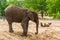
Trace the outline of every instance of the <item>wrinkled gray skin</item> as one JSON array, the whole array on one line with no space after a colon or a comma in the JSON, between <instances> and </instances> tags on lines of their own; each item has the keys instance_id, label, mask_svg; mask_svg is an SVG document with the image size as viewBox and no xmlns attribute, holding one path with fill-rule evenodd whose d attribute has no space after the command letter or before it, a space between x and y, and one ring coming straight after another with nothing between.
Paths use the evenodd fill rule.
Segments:
<instances>
[{"instance_id":1,"label":"wrinkled gray skin","mask_svg":"<svg viewBox=\"0 0 60 40\"><path fill-rule=\"evenodd\" d=\"M23 27L23 32L22 36L27 36L28 27L28 23L30 19L31 20L36 23L36 33L34 34L38 34L38 24L39 26L38 16L36 12L30 11L30 10L19 7L13 4L9 5L4 11L5 11L5 15L9 25L9 32L13 32L12 25L13 22L16 22L21 23L22 29Z\"/></svg>"}]
</instances>

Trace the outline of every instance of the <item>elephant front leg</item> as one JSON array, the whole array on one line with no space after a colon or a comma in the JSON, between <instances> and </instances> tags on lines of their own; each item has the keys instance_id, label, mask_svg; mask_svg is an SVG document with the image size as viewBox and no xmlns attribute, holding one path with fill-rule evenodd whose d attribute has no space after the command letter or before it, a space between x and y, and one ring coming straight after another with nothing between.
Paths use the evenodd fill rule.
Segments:
<instances>
[{"instance_id":1,"label":"elephant front leg","mask_svg":"<svg viewBox=\"0 0 60 40\"><path fill-rule=\"evenodd\" d=\"M12 23L8 23L9 25L9 31L10 33L14 32L12 28Z\"/></svg>"},{"instance_id":2,"label":"elephant front leg","mask_svg":"<svg viewBox=\"0 0 60 40\"><path fill-rule=\"evenodd\" d=\"M35 34L38 34L38 24L36 24L36 30Z\"/></svg>"},{"instance_id":3,"label":"elephant front leg","mask_svg":"<svg viewBox=\"0 0 60 40\"><path fill-rule=\"evenodd\" d=\"M38 28L39 22L37 20L36 25L36 30L35 34L38 34Z\"/></svg>"},{"instance_id":4,"label":"elephant front leg","mask_svg":"<svg viewBox=\"0 0 60 40\"><path fill-rule=\"evenodd\" d=\"M27 21L23 21L21 24L23 29L23 32L22 36L27 36L28 28L28 22Z\"/></svg>"}]
</instances>

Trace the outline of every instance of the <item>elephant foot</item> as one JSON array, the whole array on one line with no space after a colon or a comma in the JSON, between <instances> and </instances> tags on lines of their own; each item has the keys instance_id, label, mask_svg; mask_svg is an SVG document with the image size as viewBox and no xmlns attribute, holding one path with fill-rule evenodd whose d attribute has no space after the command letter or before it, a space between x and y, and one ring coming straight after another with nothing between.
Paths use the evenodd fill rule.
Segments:
<instances>
[{"instance_id":1,"label":"elephant foot","mask_svg":"<svg viewBox=\"0 0 60 40\"><path fill-rule=\"evenodd\" d=\"M15 32L13 30L9 30L10 34L11 33Z\"/></svg>"},{"instance_id":2,"label":"elephant foot","mask_svg":"<svg viewBox=\"0 0 60 40\"><path fill-rule=\"evenodd\" d=\"M24 34L20 35L23 37L27 37L28 36Z\"/></svg>"},{"instance_id":3,"label":"elephant foot","mask_svg":"<svg viewBox=\"0 0 60 40\"><path fill-rule=\"evenodd\" d=\"M27 34L24 33L20 36L24 36L27 37Z\"/></svg>"},{"instance_id":4,"label":"elephant foot","mask_svg":"<svg viewBox=\"0 0 60 40\"><path fill-rule=\"evenodd\" d=\"M35 32L35 34L38 34L38 32Z\"/></svg>"}]
</instances>

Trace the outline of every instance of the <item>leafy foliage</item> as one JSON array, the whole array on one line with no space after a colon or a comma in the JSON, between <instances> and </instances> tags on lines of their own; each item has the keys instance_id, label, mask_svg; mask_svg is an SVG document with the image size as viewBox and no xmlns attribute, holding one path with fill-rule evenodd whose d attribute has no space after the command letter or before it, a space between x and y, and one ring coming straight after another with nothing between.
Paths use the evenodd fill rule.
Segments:
<instances>
[{"instance_id":1,"label":"leafy foliage","mask_svg":"<svg viewBox=\"0 0 60 40\"><path fill-rule=\"evenodd\" d=\"M46 13L53 16L55 18L56 15L59 11L59 13L58 17L60 14L60 0L12 0L6 1L8 0L1 0L3 1L0 0L0 17L2 15L3 17L4 13L4 10L7 6L11 4L15 4L21 7L27 8L31 10L38 11L36 12L41 11L43 12L41 13ZM59 16L59 18L60 18L60 17Z\"/></svg>"}]
</instances>

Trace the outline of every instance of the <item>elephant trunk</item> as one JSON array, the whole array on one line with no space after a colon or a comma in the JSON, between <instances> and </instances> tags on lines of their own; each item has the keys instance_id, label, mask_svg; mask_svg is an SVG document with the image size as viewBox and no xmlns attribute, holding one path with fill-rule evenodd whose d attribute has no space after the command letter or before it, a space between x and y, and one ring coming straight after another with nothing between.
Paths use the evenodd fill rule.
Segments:
<instances>
[{"instance_id":1,"label":"elephant trunk","mask_svg":"<svg viewBox=\"0 0 60 40\"><path fill-rule=\"evenodd\" d=\"M38 34L38 30L39 24L39 19L36 23L35 21L36 25L36 33L34 34Z\"/></svg>"}]
</instances>

